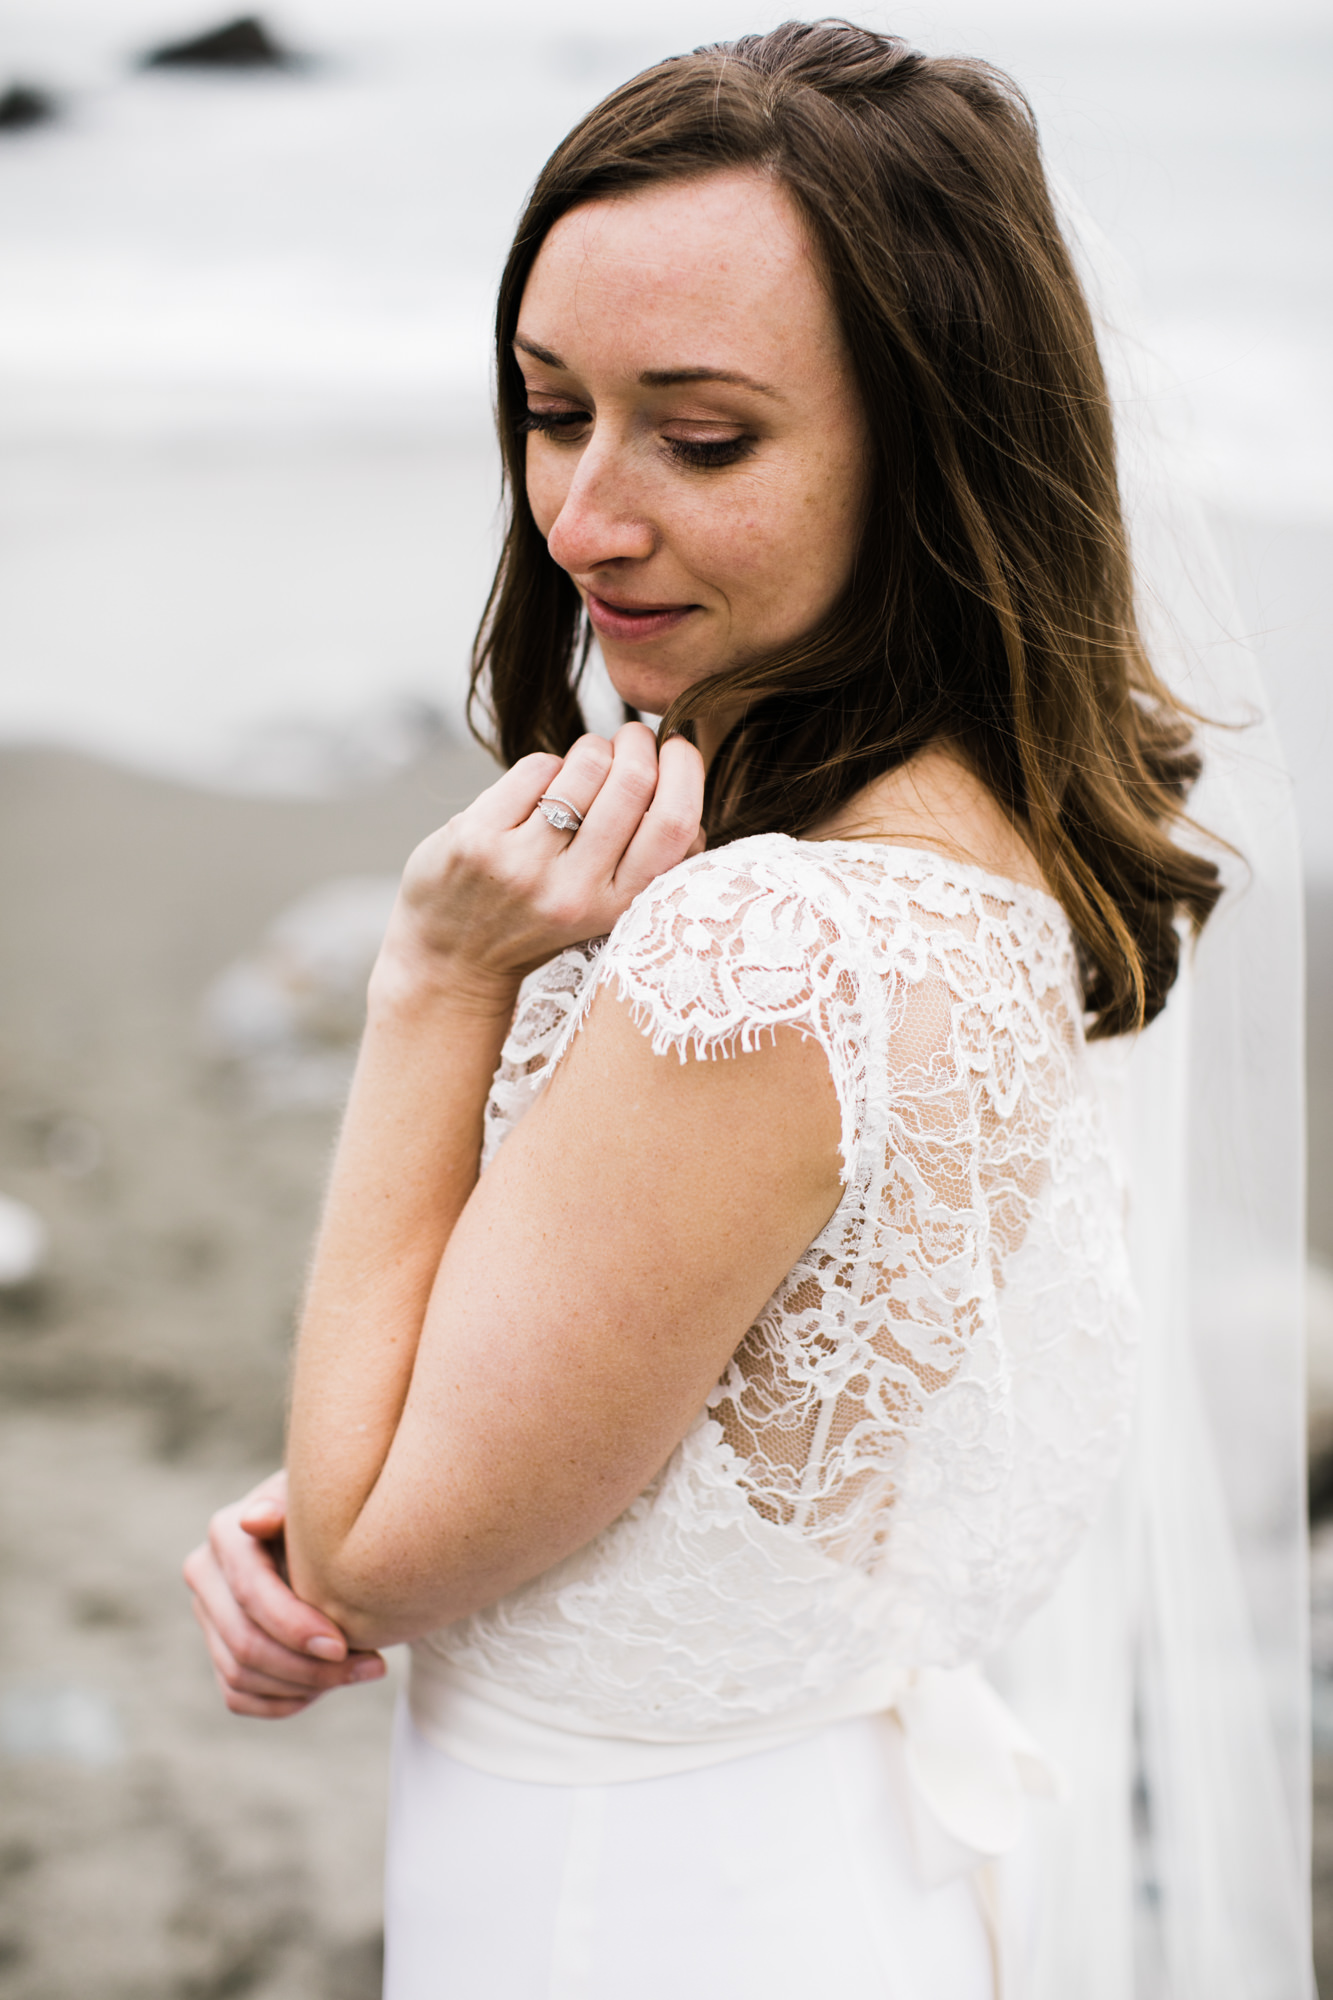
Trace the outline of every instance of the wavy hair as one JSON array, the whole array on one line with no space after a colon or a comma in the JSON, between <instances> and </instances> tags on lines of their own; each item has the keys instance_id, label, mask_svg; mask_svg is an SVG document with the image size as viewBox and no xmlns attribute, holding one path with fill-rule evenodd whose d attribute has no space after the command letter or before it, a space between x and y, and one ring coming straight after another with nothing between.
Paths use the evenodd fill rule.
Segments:
<instances>
[{"instance_id":1,"label":"wavy hair","mask_svg":"<svg viewBox=\"0 0 1333 2000\"><path fill-rule=\"evenodd\" d=\"M1075 931L1092 1036L1134 1031L1161 1010L1178 969L1183 917L1197 932L1220 895L1217 867L1174 841L1198 766L1191 717L1154 673L1135 619L1133 575L1119 497L1113 419L1090 313L1054 214L1031 110L1013 82L980 60L925 57L897 39L832 20L794 24L660 63L611 93L559 145L535 184L506 264L497 309L498 412L507 491L507 534L473 659L473 728L508 763L537 748L563 754L585 727L576 694L590 639L575 585L550 557L524 495L523 383L512 349L522 291L552 224L578 204L727 168L770 172L794 200L817 246L860 390L869 433L870 502L847 590L817 628L780 653L721 672L683 693L662 720L663 738L720 709L744 708L711 765L704 803L710 846L760 831L810 832L871 780L937 739L964 755L1025 838Z\"/></svg>"}]
</instances>

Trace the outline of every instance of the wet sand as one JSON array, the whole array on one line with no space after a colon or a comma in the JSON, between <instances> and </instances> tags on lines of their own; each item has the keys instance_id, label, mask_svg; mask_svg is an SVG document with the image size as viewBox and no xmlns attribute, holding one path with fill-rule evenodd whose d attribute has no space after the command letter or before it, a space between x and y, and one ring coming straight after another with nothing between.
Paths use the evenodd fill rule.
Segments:
<instances>
[{"instance_id":1,"label":"wet sand","mask_svg":"<svg viewBox=\"0 0 1333 2000\"><path fill-rule=\"evenodd\" d=\"M414 842L489 779L481 753L448 747L392 782L330 802L235 799L163 783L60 752L0 754L0 1189L35 1206L52 1232L51 1276L40 1289L0 1304L0 1539L4 1600L0 1629L0 1989L14 2000L367 2000L378 1991L379 1877L390 1686L338 1695L296 1722L271 1727L233 1719L222 1709L177 1576L210 1511L276 1462L291 1319L335 1121L328 1105L261 1109L201 1048L198 1006L208 985L303 889L345 874L396 870ZM1316 1242L1333 1259L1333 891L1312 898ZM1333 1991L1333 1758L1320 1771L1319 1923L1327 1990Z\"/></svg>"}]
</instances>

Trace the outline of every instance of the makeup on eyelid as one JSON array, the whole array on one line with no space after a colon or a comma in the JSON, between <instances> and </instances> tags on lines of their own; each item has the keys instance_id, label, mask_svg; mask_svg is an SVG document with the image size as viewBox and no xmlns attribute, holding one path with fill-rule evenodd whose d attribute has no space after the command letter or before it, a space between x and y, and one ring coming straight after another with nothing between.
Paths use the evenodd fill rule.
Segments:
<instances>
[{"instance_id":1,"label":"makeup on eyelid","mask_svg":"<svg viewBox=\"0 0 1333 2000\"><path fill-rule=\"evenodd\" d=\"M659 441L669 457L687 468L704 471L723 468L739 462L754 450L756 439L744 433L735 436L706 438L676 438L663 431L658 433ZM586 441L582 434L593 422L587 410L543 411L530 408L517 424L520 434L545 436L563 444L578 445ZM675 418L666 421L690 421Z\"/></svg>"}]
</instances>

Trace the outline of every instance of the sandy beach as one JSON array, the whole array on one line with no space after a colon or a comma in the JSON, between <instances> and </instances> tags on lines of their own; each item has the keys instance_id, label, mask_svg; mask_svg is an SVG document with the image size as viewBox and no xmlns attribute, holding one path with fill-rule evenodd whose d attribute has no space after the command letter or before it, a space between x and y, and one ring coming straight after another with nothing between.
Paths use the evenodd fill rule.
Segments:
<instances>
[{"instance_id":1,"label":"sandy beach","mask_svg":"<svg viewBox=\"0 0 1333 2000\"><path fill-rule=\"evenodd\" d=\"M0 1507L4 1616L0 1623L0 1990L17 2000L169 2000L245 1994L260 2000L367 2000L378 1991L379 1880L389 1690L381 1686L323 1706L280 1732L229 1717L218 1701L178 1571L211 1510L276 1462L290 1321L336 1115L329 1106L262 1110L201 1045L199 1005L209 983L302 889L341 875L395 870L417 839L480 789L491 768L479 752L447 751L389 786L329 803L235 800L156 782L57 752L0 757L0 1186L41 1213L52 1236L49 1280L0 1307Z\"/></svg>"}]
</instances>

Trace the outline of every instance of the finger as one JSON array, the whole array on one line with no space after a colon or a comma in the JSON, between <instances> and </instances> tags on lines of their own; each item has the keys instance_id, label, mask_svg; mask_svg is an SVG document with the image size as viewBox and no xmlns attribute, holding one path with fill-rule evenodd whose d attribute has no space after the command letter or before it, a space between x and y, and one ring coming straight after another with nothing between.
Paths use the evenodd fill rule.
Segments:
<instances>
[{"instance_id":1,"label":"finger","mask_svg":"<svg viewBox=\"0 0 1333 2000\"><path fill-rule=\"evenodd\" d=\"M282 1649L248 1621L234 1601L206 1548L190 1560L186 1573L192 1592L192 1609L204 1632L215 1666L221 1671L256 1673L281 1684L283 1694L308 1696L336 1683L346 1668L320 1665L301 1654Z\"/></svg>"},{"instance_id":2,"label":"finger","mask_svg":"<svg viewBox=\"0 0 1333 2000\"><path fill-rule=\"evenodd\" d=\"M658 780L656 747L652 732L639 722L625 724L614 738L612 766L588 812L575 842L571 842L563 865L589 892L609 888L624 854L652 801Z\"/></svg>"},{"instance_id":3,"label":"finger","mask_svg":"<svg viewBox=\"0 0 1333 2000\"><path fill-rule=\"evenodd\" d=\"M614 756L612 745L600 736L586 734L573 745L558 771L544 788L542 796L571 809L581 822L586 818L613 768ZM563 829L553 826L542 811L540 798L534 802L533 828L543 836L543 850L566 846L580 829Z\"/></svg>"},{"instance_id":4,"label":"finger","mask_svg":"<svg viewBox=\"0 0 1333 2000\"><path fill-rule=\"evenodd\" d=\"M262 1650L253 1646L254 1633L242 1631L231 1644L197 1598L193 1608L204 1635L218 1681L232 1690L277 1699L307 1702L338 1687L358 1685L384 1677L386 1668L380 1657L357 1655L343 1668L326 1668L312 1679L301 1656L288 1656L274 1665Z\"/></svg>"},{"instance_id":5,"label":"finger","mask_svg":"<svg viewBox=\"0 0 1333 2000\"><path fill-rule=\"evenodd\" d=\"M204 1546L186 1562L186 1579L196 1599L196 1612L206 1632L214 1631L232 1658L247 1670L284 1683L286 1692L313 1693L347 1683L356 1662L345 1657L330 1663L309 1655L308 1648L293 1649L274 1639L270 1633L249 1617L236 1598L210 1547ZM356 1657L374 1659L382 1670L377 1654Z\"/></svg>"},{"instance_id":6,"label":"finger","mask_svg":"<svg viewBox=\"0 0 1333 2000\"><path fill-rule=\"evenodd\" d=\"M278 1698L308 1700L324 1690L293 1682L280 1675L264 1673L241 1662L197 1598L192 1605L195 1617L202 1630L211 1661L217 1678L231 1689Z\"/></svg>"},{"instance_id":7,"label":"finger","mask_svg":"<svg viewBox=\"0 0 1333 2000\"><path fill-rule=\"evenodd\" d=\"M225 1704L229 1711L239 1716L264 1720L282 1720L303 1712L316 1697L309 1697L303 1700L278 1700L250 1695L230 1689L224 1683L219 1682Z\"/></svg>"},{"instance_id":8,"label":"finger","mask_svg":"<svg viewBox=\"0 0 1333 2000\"><path fill-rule=\"evenodd\" d=\"M250 1502L240 1502L236 1520L243 1531L259 1541L275 1540L284 1530L286 1521L286 1508L284 1503L274 1498L264 1498Z\"/></svg>"},{"instance_id":9,"label":"finger","mask_svg":"<svg viewBox=\"0 0 1333 2000\"><path fill-rule=\"evenodd\" d=\"M279 1645L323 1661L342 1662L348 1653L345 1637L328 1617L296 1596L280 1575L270 1545L243 1530L235 1509L224 1509L210 1521L209 1546L229 1592L244 1613Z\"/></svg>"},{"instance_id":10,"label":"finger","mask_svg":"<svg viewBox=\"0 0 1333 2000\"><path fill-rule=\"evenodd\" d=\"M358 1656L346 1668L326 1673L319 1684L312 1686L302 1679L291 1679L284 1671L269 1672L247 1660L243 1653L235 1652L196 1599L194 1606L195 1615L202 1628L216 1675L221 1684L233 1691L278 1700L308 1702L337 1687L357 1685L385 1676L384 1664L378 1657ZM304 1664L297 1655L296 1666L298 1675Z\"/></svg>"},{"instance_id":11,"label":"finger","mask_svg":"<svg viewBox=\"0 0 1333 2000\"><path fill-rule=\"evenodd\" d=\"M246 1666L237 1658L196 1599L193 1609L202 1630L216 1678L229 1691L262 1696L269 1699L311 1701L326 1690L292 1682L279 1675L267 1674Z\"/></svg>"},{"instance_id":12,"label":"finger","mask_svg":"<svg viewBox=\"0 0 1333 2000\"><path fill-rule=\"evenodd\" d=\"M287 1477L285 1469L279 1469L261 1481L235 1505L233 1510L241 1527L258 1540L273 1540L285 1527L287 1508Z\"/></svg>"},{"instance_id":13,"label":"finger","mask_svg":"<svg viewBox=\"0 0 1333 2000\"><path fill-rule=\"evenodd\" d=\"M521 825L530 818L543 791L558 778L564 760L552 753L536 752L521 758L467 808L468 817L482 831L506 831Z\"/></svg>"},{"instance_id":14,"label":"finger","mask_svg":"<svg viewBox=\"0 0 1333 2000\"><path fill-rule=\"evenodd\" d=\"M615 872L615 889L627 900L700 847L705 774L702 757L696 747L681 737L673 737L662 747L658 760L657 784L650 803Z\"/></svg>"}]
</instances>

